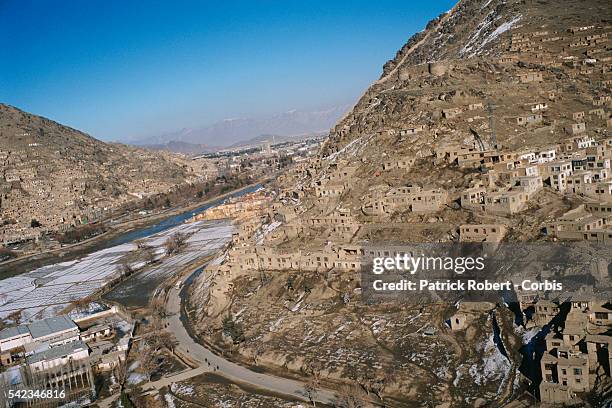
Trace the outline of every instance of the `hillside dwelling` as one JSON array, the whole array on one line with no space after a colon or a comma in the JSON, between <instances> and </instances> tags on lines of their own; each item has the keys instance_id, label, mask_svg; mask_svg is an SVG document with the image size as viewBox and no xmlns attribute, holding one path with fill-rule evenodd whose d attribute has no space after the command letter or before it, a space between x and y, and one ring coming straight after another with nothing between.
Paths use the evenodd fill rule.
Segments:
<instances>
[{"instance_id":1,"label":"hillside dwelling","mask_svg":"<svg viewBox=\"0 0 612 408\"><path fill-rule=\"evenodd\" d=\"M528 198L526 192L519 190L507 190L509 191L496 192L488 194L485 198L485 211L492 214L508 215L518 213L525 209Z\"/></svg>"},{"instance_id":2,"label":"hillside dwelling","mask_svg":"<svg viewBox=\"0 0 612 408\"><path fill-rule=\"evenodd\" d=\"M584 195L599 201L606 201L604 202L612 201L612 181L603 181L600 182L589 184L584 187Z\"/></svg>"},{"instance_id":3,"label":"hillside dwelling","mask_svg":"<svg viewBox=\"0 0 612 408\"><path fill-rule=\"evenodd\" d=\"M498 59L498 63L501 64L509 64L513 63L518 62L518 56L516 55L503 55Z\"/></svg>"},{"instance_id":4,"label":"hillside dwelling","mask_svg":"<svg viewBox=\"0 0 612 408\"><path fill-rule=\"evenodd\" d=\"M400 136L405 136L414 135L423 131L424 129L425 131L425 125L419 125L417 126L401 130L400 131Z\"/></svg>"},{"instance_id":5,"label":"hillside dwelling","mask_svg":"<svg viewBox=\"0 0 612 408\"><path fill-rule=\"evenodd\" d=\"M345 166L337 166L329 175L329 182L337 183L349 180L356 171L358 166L352 165L347 165Z\"/></svg>"},{"instance_id":6,"label":"hillside dwelling","mask_svg":"<svg viewBox=\"0 0 612 408\"><path fill-rule=\"evenodd\" d=\"M550 176L550 180L551 186L559 191L564 191L566 187L566 182L567 178L571 175L573 170L571 161L555 161L547 163L546 168L546 174Z\"/></svg>"},{"instance_id":7,"label":"hillside dwelling","mask_svg":"<svg viewBox=\"0 0 612 408\"><path fill-rule=\"evenodd\" d=\"M588 171L581 171L571 174L567 179L567 190L572 193L577 194L584 194L585 189L585 185L593 182L593 177L592 172Z\"/></svg>"},{"instance_id":8,"label":"hillside dwelling","mask_svg":"<svg viewBox=\"0 0 612 408\"><path fill-rule=\"evenodd\" d=\"M574 112L572 115L572 119L576 121L578 121L584 119L585 115L585 113L584 111L580 111L578 112Z\"/></svg>"},{"instance_id":9,"label":"hillside dwelling","mask_svg":"<svg viewBox=\"0 0 612 408\"><path fill-rule=\"evenodd\" d=\"M493 150L485 150L481 151L475 150L476 151L463 152L459 153L457 157L457 164L461 167L476 167L479 165L487 163L492 162L498 157L497 151Z\"/></svg>"},{"instance_id":10,"label":"hillside dwelling","mask_svg":"<svg viewBox=\"0 0 612 408\"><path fill-rule=\"evenodd\" d=\"M564 129L566 133L574 135L579 134L580 134L586 131L586 124L584 123L574 123L565 126Z\"/></svg>"},{"instance_id":11,"label":"hillside dwelling","mask_svg":"<svg viewBox=\"0 0 612 408\"><path fill-rule=\"evenodd\" d=\"M602 108L598 108L596 109L592 109L588 111L588 114L591 116L595 116L601 119L606 119L607 116L605 110Z\"/></svg>"},{"instance_id":12,"label":"hillside dwelling","mask_svg":"<svg viewBox=\"0 0 612 408\"><path fill-rule=\"evenodd\" d=\"M462 112L461 108L451 108L447 109L442 109L442 116L446 119L452 119L460 115Z\"/></svg>"},{"instance_id":13,"label":"hillside dwelling","mask_svg":"<svg viewBox=\"0 0 612 408\"><path fill-rule=\"evenodd\" d=\"M588 163L586 157L577 157L574 159L572 159L572 171L577 172L575 171L580 171L587 170L588 168Z\"/></svg>"},{"instance_id":14,"label":"hillside dwelling","mask_svg":"<svg viewBox=\"0 0 612 408\"><path fill-rule=\"evenodd\" d=\"M555 101L557 97L557 92L553 90L548 92L548 97L549 101Z\"/></svg>"},{"instance_id":15,"label":"hillside dwelling","mask_svg":"<svg viewBox=\"0 0 612 408\"><path fill-rule=\"evenodd\" d=\"M604 326L604 327L612 325L612 306L609 304L605 305L594 305L590 308L589 315L589 321L593 324L599 326ZM608 339L610 342L612 339Z\"/></svg>"},{"instance_id":16,"label":"hillside dwelling","mask_svg":"<svg viewBox=\"0 0 612 408\"><path fill-rule=\"evenodd\" d=\"M556 316L557 316L560 310L557 304L548 300L538 300L535 305L533 317L534 321L537 325L542 326L550 323L551 320Z\"/></svg>"},{"instance_id":17,"label":"hillside dwelling","mask_svg":"<svg viewBox=\"0 0 612 408\"><path fill-rule=\"evenodd\" d=\"M530 109L532 113L540 112L548 109L548 104L543 102L538 102L540 103L535 103L530 105Z\"/></svg>"},{"instance_id":18,"label":"hillside dwelling","mask_svg":"<svg viewBox=\"0 0 612 408\"><path fill-rule=\"evenodd\" d=\"M583 137L575 138L573 139L576 149L586 149L588 148L597 146L597 143L593 137L587 136L581 136ZM603 148L602 151L603 153Z\"/></svg>"},{"instance_id":19,"label":"hillside dwelling","mask_svg":"<svg viewBox=\"0 0 612 408\"><path fill-rule=\"evenodd\" d=\"M542 114L531 114L529 115L524 115L516 117L516 122L518 125L525 126L531 124L541 123L543 121L543 117Z\"/></svg>"},{"instance_id":20,"label":"hillside dwelling","mask_svg":"<svg viewBox=\"0 0 612 408\"><path fill-rule=\"evenodd\" d=\"M542 177L538 176L521 176L517 178L518 182L518 187L522 188L527 195L528 200L532 199L543 187L543 182Z\"/></svg>"},{"instance_id":21,"label":"hillside dwelling","mask_svg":"<svg viewBox=\"0 0 612 408\"><path fill-rule=\"evenodd\" d=\"M500 183L506 184L512 184L514 179L518 178L520 171L512 167L507 169L499 168L501 169L490 169L487 173L488 184L491 188L495 188L496 185Z\"/></svg>"},{"instance_id":22,"label":"hillside dwelling","mask_svg":"<svg viewBox=\"0 0 612 408\"><path fill-rule=\"evenodd\" d=\"M481 186L470 188L461 193L460 202L462 208L471 209L475 209L482 210L484 207L485 198L487 191L486 187Z\"/></svg>"},{"instance_id":23,"label":"hillside dwelling","mask_svg":"<svg viewBox=\"0 0 612 408\"><path fill-rule=\"evenodd\" d=\"M468 105L468 110L472 111L473 110L479 110L484 109L483 103L473 103Z\"/></svg>"},{"instance_id":24,"label":"hillside dwelling","mask_svg":"<svg viewBox=\"0 0 612 408\"><path fill-rule=\"evenodd\" d=\"M346 188L344 184L324 184L326 185L315 186L315 193L317 197L322 198L330 198L337 197L341 196L344 192Z\"/></svg>"},{"instance_id":25,"label":"hillside dwelling","mask_svg":"<svg viewBox=\"0 0 612 408\"><path fill-rule=\"evenodd\" d=\"M593 25L589 25L587 26L583 26L569 27L567 31L573 34L581 33L585 31L588 31L596 27Z\"/></svg>"},{"instance_id":26,"label":"hillside dwelling","mask_svg":"<svg viewBox=\"0 0 612 408\"><path fill-rule=\"evenodd\" d=\"M546 231L547 235L554 236L560 239L567 240L588 240L592 232L600 230L604 227L604 221L602 217L591 214L586 210L584 204L569 211L555 221L546 227Z\"/></svg>"},{"instance_id":27,"label":"hillside dwelling","mask_svg":"<svg viewBox=\"0 0 612 408\"><path fill-rule=\"evenodd\" d=\"M519 177L530 177L539 176L539 170L537 166L533 165L524 165L516 168L519 172Z\"/></svg>"},{"instance_id":28,"label":"hillside dwelling","mask_svg":"<svg viewBox=\"0 0 612 408\"><path fill-rule=\"evenodd\" d=\"M476 318L473 314L469 314L462 311L459 311L449 318L448 322L452 331L460 331L465 329L469 326L470 322Z\"/></svg>"},{"instance_id":29,"label":"hillside dwelling","mask_svg":"<svg viewBox=\"0 0 612 408\"><path fill-rule=\"evenodd\" d=\"M537 152L525 152L523 153L519 153L517 159L521 161L525 161L529 163L533 163L537 162Z\"/></svg>"},{"instance_id":30,"label":"hillside dwelling","mask_svg":"<svg viewBox=\"0 0 612 408\"><path fill-rule=\"evenodd\" d=\"M592 156L588 155L586 159L587 159L587 165L588 169L594 171L594 175L599 175L595 178L598 180L604 180L608 178L609 173L611 164L611 160L607 158L600 159L594 160L593 158L597 156Z\"/></svg>"},{"instance_id":31,"label":"hillside dwelling","mask_svg":"<svg viewBox=\"0 0 612 408\"><path fill-rule=\"evenodd\" d=\"M608 102L612 100L612 97L608 96L596 96L598 97L594 97L592 103L595 106L603 106L607 104Z\"/></svg>"},{"instance_id":32,"label":"hillside dwelling","mask_svg":"<svg viewBox=\"0 0 612 408\"><path fill-rule=\"evenodd\" d=\"M505 225L501 224L478 224L470 225L466 224L460 226L460 233L459 238L460 242L501 242L505 235L507 229Z\"/></svg>"},{"instance_id":33,"label":"hillside dwelling","mask_svg":"<svg viewBox=\"0 0 612 408\"><path fill-rule=\"evenodd\" d=\"M534 156L534 160L532 160L538 163L547 163L555 160L556 158L556 148L554 147L550 147L545 149L544 149L535 153Z\"/></svg>"},{"instance_id":34,"label":"hillside dwelling","mask_svg":"<svg viewBox=\"0 0 612 408\"><path fill-rule=\"evenodd\" d=\"M543 80L543 76L541 72L528 72L526 73L522 73L518 75L519 82L522 83L542 82Z\"/></svg>"},{"instance_id":35,"label":"hillside dwelling","mask_svg":"<svg viewBox=\"0 0 612 408\"><path fill-rule=\"evenodd\" d=\"M575 326L567 324L561 333L550 332L546 338L546 350L543 355L541 361L542 382L540 386L540 397L542 402L564 404L572 402L576 392L586 392L590 390L590 371L597 367L591 367L589 355L582 351L574 345L585 337Z\"/></svg>"},{"instance_id":36,"label":"hillside dwelling","mask_svg":"<svg viewBox=\"0 0 612 408\"><path fill-rule=\"evenodd\" d=\"M604 202L598 203L589 203L585 204L585 210L586 210L594 215L598 215L603 217L607 217L612 216L612 202L608 203Z\"/></svg>"},{"instance_id":37,"label":"hillside dwelling","mask_svg":"<svg viewBox=\"0 0 612 408\"><path fill-rule=\"evenodd\" d=\"M414 163L416 162L416 158L410 158L404 157L397 159L388 159L383 162L383 170L402 169L406 170L411 168Z\"/></svg>"},{"instance_id":38,"label":"hillside dwelling","mask_svg":"<svg viewBox=\"0 0 612 408\"><path fill-rule=\"evenodd\" d=\"M412 212L421 213L437 212L446 204L448 197L448 192L438 189L432 189L430 190L424 190L418 193L416 193L413 199L411 207Z\"/></svg>"}]
</instances>

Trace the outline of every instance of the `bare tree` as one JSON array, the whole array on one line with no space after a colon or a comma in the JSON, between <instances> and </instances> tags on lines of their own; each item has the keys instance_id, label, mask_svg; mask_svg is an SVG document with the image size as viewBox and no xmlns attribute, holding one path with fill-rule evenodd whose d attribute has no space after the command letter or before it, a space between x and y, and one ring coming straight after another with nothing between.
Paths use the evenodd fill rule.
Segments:
<instances>
[{"instance_id":1,"label":"bare tree","mask_svg":"<svg viewBox=\"0 0 612 408\"><path fill-rule=\"evenodd\" d=\"M151 247L147 246L142 249L142 253L143 261L147 264L152 264L156 262L156 257L155 250Z\"/></svg>"},{"instance_id":2,"label":"bare tree","mask_svg":"<svg viewBox=\"0 0 612 408\"><path fill-rule=\"evenodd\" d=\"M116 379L120 386L120 389L123 390L123 388L128 376L127 371L127 366L125 362L126 361L119 360L118 364L114 367L113 372L114 375Z\"/></svg>"},{"instance_id":3,"label":"bare tree","mask_svg":"<svg viewBox=\"0 0 612 408\"><path fill-rule=\"evenodd\" d=\"M186 235L178 231L169 237L166 241L164 245L167 253L169 255L173 254L178 253L183 249L186 244Z\"/></svg>"},{"instance_id":4,"label":"bare tree","mask_svg":"<svg viewBox=\"0 0 612 408\"><path fill-rule=\"evenodd\" d=\"M160 295L161 296L155 296L150 302L150 306L153 317L153 319L162 319L167 316L165 302L164 297ZM161 328L161 322L159 322L160 326Z\"/></svg>"},{"instance_id":5,"label":"bare tree","mask_svg":"<svg viewBox=\"0 0 612 408\"><path fill-rule=\"evenodd\" d=\"M336 395L336 408L370 408L372 405L366 401L367 396L365 394L362 388L357 386L345 385L341 387Z\"/></svg>"},{"instance_id":6,"label":"bare tree","mask_svg":"<svg viewBox=\"0 0 612 408\"><path fill-rule=\"evenodd\" d=\"M317 388L319 384L318 383L314 378L312 378L305 384L304 389L308 398L312 405L316 408L316 397L318 393Z\"/></svg>"},{"instance_id":7,"label":"bare tree","mask_svg":"<svg viewBox=\"0 0 612 408\"><path fill-rule=\"evenodd\" d=\"M120 265L119 269L121 276L127 276L131 275L134 271L133 269L127 260L123 260Z\"/></svg>"},{"instance_id":8,"label":"bare tree","mask_svg":"<svg viewBox=\"0 0 612 408\"><path fill-rule=\"evenodd\" d=\"M81 312L86 311L91 301L87 298L83 298L81 299L77 299L72 302L73 308L79 312Z\"/></svg>"},{"instance_id":9,"label":"bare tree","mask_svg":"<svg viewBox=\"0 0 612 408\"><path fill-rule=\"evenodd\" d=\"M15 325L19 325L21 323L22 319L22 312L21 310L17 310L15 311L10 313L7 317L8 320L12 321Z\"/></svg>"},{"instance_id":10,"label":"bare tree","mask_svg":"<svg viewBox=\"0 0 612 408\"><path fill-rule=\"evenodd\" d=\"M167 331L160 331L156 337L157 345L164 348L168 349L172 353L174 353L175 348L178 343L175 336L171 333Z\"/></svg>"},{"instance_id":11,"label":"bare tree","mask_svg":"<svg viewBox=\"0 0 612 408\"><path fill-rule=\"evenodd\" d=\"M152 375L155 371L158 365L157 362L157 357L154 348L145 340L138 351L137 358L140 363L140 367L147 378L147 381L150 381Z\"/></svg>"}]
</instances>

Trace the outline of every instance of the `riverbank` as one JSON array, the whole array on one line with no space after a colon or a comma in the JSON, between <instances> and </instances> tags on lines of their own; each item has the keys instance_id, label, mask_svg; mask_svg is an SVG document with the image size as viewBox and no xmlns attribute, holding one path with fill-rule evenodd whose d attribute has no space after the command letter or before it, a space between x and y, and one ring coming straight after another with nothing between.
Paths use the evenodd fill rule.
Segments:
<instances>
[{"instance_id":1,"label":"riverbank","mask_svg":"<svg viewBox=\"0 0 612 408\"><path fill-rule=\"evenodd\" d=\"M46 251L8 260L0 263L0 280L25 273L31 270L52 264L62 262L71 261L92 252L108 248L112 246L138 239L139 235L138 230L147 229L152 229L152 233L161 231L165 228L164 221L177 217L187 219L195 212L200 212L222 201L231 196L242 194L253 191L268 180L260 181L205 200L188 203L155 214L151 214L111 225L108 231L104 233L81 242ZM162 226L158 229L154 228L158 225Z\"/></svg>"}]
</instances>

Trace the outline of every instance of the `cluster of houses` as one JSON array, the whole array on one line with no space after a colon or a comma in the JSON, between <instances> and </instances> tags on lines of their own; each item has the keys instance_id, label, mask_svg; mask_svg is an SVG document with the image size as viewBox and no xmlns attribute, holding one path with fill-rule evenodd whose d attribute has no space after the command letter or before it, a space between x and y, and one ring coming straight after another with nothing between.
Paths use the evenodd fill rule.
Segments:
<instances>
[{"instance_id":1,"label":"cluster of houses","mask_svg":"<svg viewBox=\"0 0 612 408\"><path fill-rule=\"evenodd\" d=\"M532 310L533 314L533 323L549 330L545 337L545 349L540 360L541 381L539 385L540 399L546 403L578 403L577 394L591 391L596 384L611 376L612 358L610 350L612 339L608 333L612 323L612 306L609 301L600 301L578 294L567 299L554 301L544 300L528 300L520 303L522 311Z\"/></svg>"},{"instance_id":2,"label":"cluster of houses","mask_svg":"<svg viewBox=\"0 0 612 408\"><path fill-rule=\"evenodd\" d=\"M60 151L48 151L42 144L32 143L21 149L0 150L0 212L4 222L0 224L0 244L6 245L36 239L49 232L64 232L74 227L105 219L133 200L168 191L179 184L176 180L161 180L147 171L137 175L129 161L121 162L110 161L96 164L100 167L101 176L110 176L114 171L126 177L122 180L127 193L115 195L95 192L102 182L91 174L92 163L82 160L76 159L76 164L66 168ZM139 160L144 167L153 171L163 162L153 153L139 151L134 153L133 160ZM183 181L190 183L198 180L200 176L192 173ZM177 159L167 156L169 161Z\"/></svg>"},{"instance_id":3,"label":"cluster of houses","mask_svg":"<svg viewBox=\"0 0 612 408\"><path fill-rule=\"evenodd\" d=\"M223 219L232 218L240 220L260 216L266 211L273 198L260 191L228 199L225 203L208 209L192 218L193 221Z\"/></svg>"},{"instance_id":4,"label":"cluster of houses","mask_svg":"<svg viewBox=\"0 0 612 408\"><path fill-rule=\"evenodd\" d=\"M596 384L600 384L611 376L612 358L612 337L607 333L612 325L612 306L609 302L587 299L577 296L555 302L540 298L536 292L524 292L519 295L521 312L531 317L525 326L541 328L544 335L545 349L538 361L538 349L533 347L528 357L539 365L541 380L538 385L539 395L542 402L558 404L579 403L578 394L591 391ZM459 310L447 321L452 331L463 331L484 312L490 312L495 305L480 302L464 302L459 305ZM530 384L536 380L525 371L523 379Z\"/></svg>"},{"instance_id":5,"label":"cluster of houses","mask_svg":"<svg viewBox=\"0 0 612 408\"><path fill-rule=\"evenodd\" d=\"M134 326L129 317L114 306L112 308L72 318L67 315L53 317L3 329L0 333L0 397L10 406L11 400L7 390L61 388L67 390L63 400L68 401L95 393L95 373L111 370L126 358L131 342Z\"/></svg>"}]
</instances>

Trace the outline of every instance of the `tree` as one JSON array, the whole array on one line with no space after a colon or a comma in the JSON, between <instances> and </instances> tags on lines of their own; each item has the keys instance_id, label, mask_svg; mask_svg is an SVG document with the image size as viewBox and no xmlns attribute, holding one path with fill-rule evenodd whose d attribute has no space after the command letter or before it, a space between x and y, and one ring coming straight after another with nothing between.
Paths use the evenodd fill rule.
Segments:
<instances>
[{"instance_id":1,"label":"tree","mask_svg":"<svg viewBox=\"0 0 612 408\"><path fill-rule=\"evenodd\" d=\"M17 310L15 311L10 313L7 317L8 320L12 321L15 325L19 325L21 323L22 319L22 312L21 310Z\"/></svg>"},{"instance_id":2,"label":"tree","mask_svg":"<svg viewBox=\"0 0 612 408\"><path fill-rule=\"evenodd\" d=\"M31 227L34 228L40 227L42 225L37 219L33 218L31 220Z\"/></svg>"},{"instance_id":3,"label":"tree","mask_svg":"<svg viewBox=\"0 0 612 408\"><path fill-rule=\"evenodd\" d=\"M148 341L144 341L138 351L137 358L140 363L140 367L147 378L147 381L150 381L152 375L155 371L158 365L157 362L157 357L154 348L150 345Z\"/></svg>"},{"instance_id":4,"label":"tree","mask_svg":"<svg viewBox=\"0 0 612 408\"><path fill-rule=\"evenodd\" d=\"M243 329L241 324L234 321L230 315L229 315L224 318L223 323L223 333L231 338L234 344L238 344L245 340L244 333Z\"/></svg>"},{"instance_id":5,"label":"tree","mask_svg":"<svg viewBox=\"0 0 612 408\"><path fill-rule=\"evenodd\" d=\"M152 247L146 246L147 247L143 247L142 252L143 259L146 264L152 264L156 262L156 255L154 250Z\"/></svg>"},{"instance_id":6,"label":"tree","mask_svg":"<svg viewBox=\"0 0 612 408\"><path fill-rule=\"evenodd\" d=\"M119 360L118 364L114 367L113 372L114 375L122 390L127 379L127 367L125 363L125 361Z\"/></svg>"},{"instance_id":7,"label":"tree","mask_svg":"<svg viewBox=\"0 0 612 408\"><path fill-rule=\"evenodd\" d=\"M81 298L83 299L77 299L72 302L73 308L79 312L82 312L86 310L89 305L90 301L86 298Z\"/></svg>"},{"instance_id":8,"label":"tree","mask_svg":"<svg viewBox=\"0 0 612 408\"><path fill-rule=\"evenodd\" d=\"M162 295L154 297L150 302L150 307L153 314L153 319L162 319L167 317L166 308L165 306L163 292ZM158 325L161 326L161 324Z\"/></svg>"},{"instance_id":9,"label":"tree","mask_svg":"<svg viewBox=\"0 0 612 408\"><path fill-rule=\"evenodd\" d=\"M166 253L169 255L175 254L180 252L186 244L186 235L178 231L169 237L166 241L164 245L166 249Z\"/></svg>"},{"instance_id":10,"label":"tree","mask_svg":"<svg viewBox=\"0 0 612 408\"><path fill-rule=\"evenodd\" d=\"M319 385L319 381L318 378L311 377L305 386L304 389L308 398L314 407L316 408L316 401L315 399L318 393L317 389Z\"/></svg>"},{"instance_id":11,"label":"tree","mask_svg":"<svg viewBox=\"0 0 612 408\"><path fill-rule=\"evenodd\" d=\"M173 334L167 331L161 331L156 333L154 337L155 345L159 348L165 348L169 350L173 355L176 346L178 342Z\"/></svg>"},{"instance_id":12,"label":"tree","mask_svg":"<svg viewBox=\"0 0 612 408\"><path fill-rule=\"evenodd\" d=\"M341 387L336 395L336 408L368 408L373 406L365 401L366 396L361 388L357 386L345 385Z\"/></svg>"},{"instance_id":13,"label":"tree","mask_svg":"<svg viewBox=\"0 0 612 408\"><path fill-rule=\"evenodd\" d=\"M127 260L125 260L121 262L119 270L121 275L126 277L132 274L134 271L133 269Z\"/></svg>"}]
</instances>

